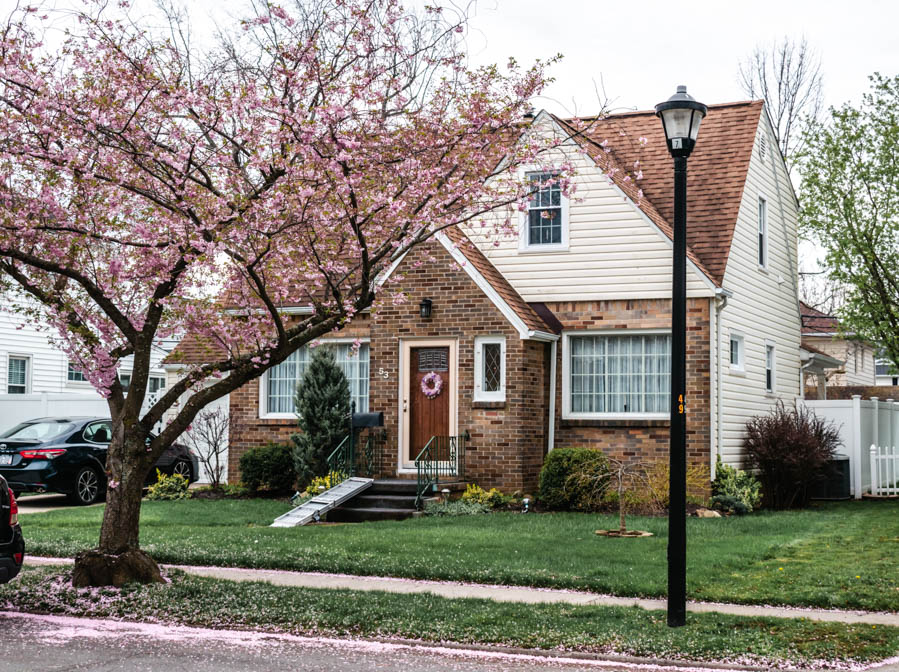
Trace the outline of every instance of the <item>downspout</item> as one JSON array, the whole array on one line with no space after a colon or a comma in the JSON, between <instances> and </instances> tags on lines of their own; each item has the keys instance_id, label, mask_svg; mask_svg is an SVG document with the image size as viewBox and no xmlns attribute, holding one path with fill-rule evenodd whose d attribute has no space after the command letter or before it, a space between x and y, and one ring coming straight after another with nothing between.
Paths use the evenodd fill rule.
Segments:
<instances>
[{"instance_id":1,"label":"downspout","mask_svg":"<svg viewBox=\"0 0 899 672\"><path fill-rule=\"evenodd\" d=\"M556 374L557 340L551 341L551 350L549 397L548 414L549 420L547 438L547 453L551 452L554 448L555 410L556 388Z\"/></svg>"},{"instance_id":2,"label":"downspout","mask_svg":"<svg viewBox=\"0 0 899 672\"><path fill-rule=\"evenodd\" d=\"M721 450L722 434L722 405L721 401L722 375L723 366L721 360L721 314L733 293L720 287L715 289L715 392L716 434L712 449L710 469L711 479L715 480L716 474L717 458Z\"/></svg>"}]
</instances>

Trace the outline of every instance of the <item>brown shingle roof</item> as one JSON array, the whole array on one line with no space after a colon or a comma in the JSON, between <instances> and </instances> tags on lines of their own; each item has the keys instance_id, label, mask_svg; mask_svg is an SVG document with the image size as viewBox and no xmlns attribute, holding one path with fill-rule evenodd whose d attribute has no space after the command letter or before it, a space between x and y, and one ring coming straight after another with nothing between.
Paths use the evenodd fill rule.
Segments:
<instances>
[{"instance_id":1,"label":"brown shingle roof","mask_svg":"<svg viewBox=\"0 0 899 672\"><path fill-rule=\"evenodd\" d=\"M449 227L443 231L452 243L457 247L467 260L486 280L530 330L548 333L554 333L553 329L547 324L521 296L468 237L458 227Z\"/></svg>"},{"instance_id":2,"label":"brown shingle roof","mask_svg":"<svg viewBox=\"0 0 899 672\"><path fill-rule=\"evenodd\" d=\"M197 365L219 360L225 357L225 351L221 346L207 340L193 332L188 332L177 345L162 361L162 365Z\"/></svg>"},{"instance_id":3,"label":"brown shingle roof","mask_svg":"<svg viewBox=\"0 0 899 672\"><path fill-rule=\"evenodd\" d=\"M719 286L723 279L763 103L759 100L708 106L708 116L702 122L698 142L688 164L688 246L691 259ZM639 159L643 175L642 181L624 181L625 170L613 174L613 180L667 236L672 237L673 207L673 170L661 123L652 110L612 115L598 120L588 119L568 120L571 124L586 125L585 133L592 143L589 153L603 170L609 170L602 157L610 157L618 167L633 173L633 163ZM607 140L608 155L598 144ZM643 199L636 198L637 188L643 189ZM649 140L644 148L640 146L639 137Z\"/></svg>"},{"instance_id":4,"label":"brown shingle roof","mask_svg":"<svg viewBox=\"0 0 899 672\"><path fill-rule=\"evenodd\" d=\"M801 330L803 335L810 335L833 334L840 332L840 324L838 319L834 316L828 315L809 306L803 302L800 302L800 313L802 328Z\"/></svg>"}]
</instances>

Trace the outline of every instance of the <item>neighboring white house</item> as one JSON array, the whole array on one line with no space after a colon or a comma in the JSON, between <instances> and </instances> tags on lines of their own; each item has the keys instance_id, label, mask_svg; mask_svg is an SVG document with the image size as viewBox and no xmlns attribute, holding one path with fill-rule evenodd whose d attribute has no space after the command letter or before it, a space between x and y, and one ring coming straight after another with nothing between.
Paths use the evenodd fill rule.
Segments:
<instances>
[{"instance_id":1,"label":"neighboring white house","mask_svg":"<svg viewBox=\"0 0 899 672\"><path fill-rule=\"evenodd\" d=\"M98 394L77 369L71 366L65 353L51 342L53 334L45 325L37 325L14 312L10 298L0 297L0 416L0 432L5 430L26 419L50 415L107 415L108 409L105 400ZM160 362L176 344L175 340L163 342L154 350L148 390L152 395L166 386L165 372ZM125 386L130 382L132 358L124 359L119 372L120 378Z\"/></svg>"}]
</instances>

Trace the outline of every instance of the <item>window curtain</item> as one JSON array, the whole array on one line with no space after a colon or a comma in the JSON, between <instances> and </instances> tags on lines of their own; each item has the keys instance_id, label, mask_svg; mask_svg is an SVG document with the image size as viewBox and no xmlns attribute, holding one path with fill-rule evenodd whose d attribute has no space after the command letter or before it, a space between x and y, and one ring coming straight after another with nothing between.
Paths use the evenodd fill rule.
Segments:
<instances>
[{"instance_id":1,"label":"window curtain","mask_svg":"<svg viewBox=\"0 0 899 672\"><path fill-rule=\"evenodd\" d=\"M304 346L289 356L285 361L269 370L267 408L268 413L295 413L294 398L296 387L300 383L308 365L310 355L308 347ZM335 359L347 378L350 390L351 400L356 402L356 412L369 412L369 344L363 343L355 354L350 343L335 344Z\"/></svg>"},{"instance_id":2,"label":"window curtain","mask_svg":"<svg viewBox=\"0 0 899 672\"><path fill-rule=\"evenodd\" d=\"M573 413L666 413L669 409L670 387L670 335L655 335L607 336L570 336L570 406Z\"/></svg>"}]
</instances>

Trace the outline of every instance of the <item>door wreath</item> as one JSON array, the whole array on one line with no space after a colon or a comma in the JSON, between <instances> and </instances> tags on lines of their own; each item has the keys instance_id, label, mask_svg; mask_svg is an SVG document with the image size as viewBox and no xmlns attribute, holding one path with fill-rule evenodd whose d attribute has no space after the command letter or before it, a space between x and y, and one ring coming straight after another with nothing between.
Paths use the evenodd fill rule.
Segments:
<instances>
[{"instance_id":1,"label":"door wreath","mask_svg":"<svg viewBox=\"0 0 899 672\"><path fill-rule=\"evenodd\" d=\"M443 386L443 378L437 373L433 371L423 376L421 383L421 391L427 398L432 399L436 397L441 393Z\"/></svg>"}]
</instances>

